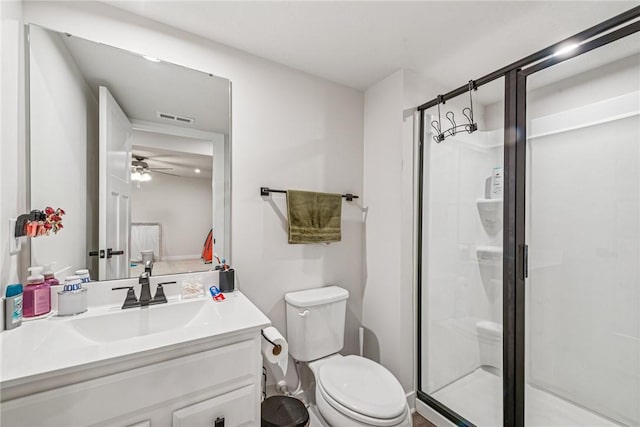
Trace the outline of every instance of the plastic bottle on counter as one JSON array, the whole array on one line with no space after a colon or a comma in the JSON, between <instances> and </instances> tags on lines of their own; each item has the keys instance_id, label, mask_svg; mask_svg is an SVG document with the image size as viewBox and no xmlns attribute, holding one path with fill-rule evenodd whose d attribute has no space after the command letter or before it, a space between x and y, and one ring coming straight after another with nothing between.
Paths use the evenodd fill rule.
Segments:
<instances>
[{"instance_id":1,"label":"plastic bottle on counter","mask_svg":"<svg viewBox=\"0 0 640 427\"><path fill-rule=\"evenodd\" d=\"M4 301L5 305L5 329L8 330L13 329L21 325L23 316L23 288L22 284L14 284L7 286Z\"/></svg>"},{"instance_id":2,"label":"plastic bottle on counter","mask_svg":"<svg viewBox=\"0 0 640 427\"><path fill-rule=\"evenodd\" d=\"M88 269L81 269L75 271L75 275L79 276L79 279L80 277L82 283L88 283L91 281L89 271Z\"/></svg>"},{"instance_id":3,"label":"plastic bottle on counter","mask_svg":"<svg viewBox=\"0 0 640 427\"><path fill-rule=\"evenodd\" d=\"M50 286L55 286L60 284L59 279L55 278L55 274L52 268L52 267L55 263L53 262L51 263L43 264L43 268L42 275L43 273L45 283L49 285Z\"/></svg>"},{"instance_id":4,"label":"plastic bottle on counter","mask_svg":"<svg viewBox=\"0 0 640 427\"><path fill-rule=\"evenodd\" d=\"M87 311L87 289L82 288L82 280L80 276L74 275L65 277L65 283L62 291L58 291L58 316L65 316L76 315Z\"/></svg>"},{"instance_id":5,"label":"plastic bottle on counter","mask_svg":"<svg viewBox=\"0 0 640 427\"><path fill-rule=\"evenodd\" d=\"M23 305L23 314L24 318L29 318L44 315L51 311L51 301L50 286L45 281L44 276L40 272L42 271L42 267L31 267L28 269L31 273L27 280L27 284L24 288Z\"/></svg>"}]
</instances>

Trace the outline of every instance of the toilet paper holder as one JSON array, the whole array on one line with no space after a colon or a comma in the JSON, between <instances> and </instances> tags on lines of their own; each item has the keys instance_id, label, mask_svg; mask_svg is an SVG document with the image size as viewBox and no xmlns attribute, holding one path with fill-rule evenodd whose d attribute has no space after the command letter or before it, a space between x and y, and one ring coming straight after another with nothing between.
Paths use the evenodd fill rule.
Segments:
<instances>
[{"instance_id":1,"label":"toilet paper holder","mask_svg":"<svg viewBox=\"0 0 640 427\"><path fill-rule=\"evenodd\" d=\"M261 330L261 334L267 342L269 342L273 347L272 353L276 356L280 354L282 349L281 345L277 344L272 341L265 335L263 330Z\"/></svg>"}]
</instances>

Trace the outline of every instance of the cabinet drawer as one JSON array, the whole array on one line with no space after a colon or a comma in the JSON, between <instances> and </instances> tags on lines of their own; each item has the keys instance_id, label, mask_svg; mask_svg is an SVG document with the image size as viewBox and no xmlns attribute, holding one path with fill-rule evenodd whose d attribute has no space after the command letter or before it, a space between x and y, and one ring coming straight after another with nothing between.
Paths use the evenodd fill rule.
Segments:
<instances>
[{"instance_id":1,"label":"cabinet drawer","mask_svg":"<svg viewBox=\"0 0 640 427\"><path fill-rule=\"evenodd\" d=\"M233 391L181 409L173 412L173 427L202 427L207 426L214 427L216 420L224 419L224 426L229 427L257 425L256 412L248 408L254 408L259 404L257 401L258 395L254 384Z\"/></svg>"},{"instance_id":2,"label":"cabinet drawer","mask_svg":"<svg viewBox=\"0 0 640 427\"><path fill-rule=\"evenodd\" d=\"M203 398L256 382L259 374L260 354L255 340L248 340L132 370L8 401L2 403L1 422L2 427L27 426L70 426L102 424L121 416L143 412L147 408L160 406L169 407L176 403L182 403L179 407Z\"/></svg>"}]
</instances>

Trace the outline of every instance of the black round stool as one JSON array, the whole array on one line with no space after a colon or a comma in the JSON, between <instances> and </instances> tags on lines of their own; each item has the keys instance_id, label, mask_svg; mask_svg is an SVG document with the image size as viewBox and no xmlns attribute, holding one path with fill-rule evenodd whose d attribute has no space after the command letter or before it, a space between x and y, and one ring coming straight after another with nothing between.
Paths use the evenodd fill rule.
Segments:
<instances>
[{"instance_id":1,"label":"black round stool","mask_svg":"<svg viewBox=\"0 0 640 427\"><path fill-rule=\"evenodd\" d=\"M304 427L308 425L309 419L309 414L304 404L299 400L292 397L284 396L271 396L263 401L261 405L261 427Z\"/></svg>"}]
</instances>

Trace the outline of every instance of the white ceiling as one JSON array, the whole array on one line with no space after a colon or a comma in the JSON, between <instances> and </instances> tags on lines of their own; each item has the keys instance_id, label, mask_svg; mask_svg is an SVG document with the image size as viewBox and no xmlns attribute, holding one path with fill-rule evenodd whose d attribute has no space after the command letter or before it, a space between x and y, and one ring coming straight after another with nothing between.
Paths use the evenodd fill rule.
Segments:
<instances>
[{"instance_id":1,"label":"white ceiling","mask_svg":"<svg viewBox=\"0 0 640 427\"><path fill-rule=\"evenodd\" d=\"M157 171L181 177L208 179L210 181L212 177L213 160L212 156L208 156L171 150L162 149L154 147L134 146L132 153L133 157L139 156L144 158L143 161L147 163L151 169L164 168ZM195 173L195 169L200 169L199 173Z\"/></svg>"},{"instance_id":2,"label":"white ceiling","mask_svg":"<svg viewBox=\"0 0 640 427\"><path fill-rule=\"evenodd\" d=\"M99 86L106 86L112 94L129 119L153 122L209 132L229 134L230 121L229 112L229 80L166 62L152 62L137 54L77 37L53 32L59 36L65 44L88 85L97 97ZM195 119L192 125L157 118L157 111Z\"/></svg>"},{"instance_id":3,"label":"white ceiling","mask_svg":"<svg viewBox=\"0 0 640 427\"><path fill-rule=\"evenodd\" d=\"M140 15L327 79L358 89L363 90L400 68L410 69L420 73L436 87L444 91L460 86L470 79L475 79L637 5L639 1L477 1L473 2L453 1L142 1L112 0L107 3Z\"/></svg>"}]
</instances>

